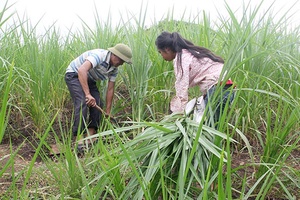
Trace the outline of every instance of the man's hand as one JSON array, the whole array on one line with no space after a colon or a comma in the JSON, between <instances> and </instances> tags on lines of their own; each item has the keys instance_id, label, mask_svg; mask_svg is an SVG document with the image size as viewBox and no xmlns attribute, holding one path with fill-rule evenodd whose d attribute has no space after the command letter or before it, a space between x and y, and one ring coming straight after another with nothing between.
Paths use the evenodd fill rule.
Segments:
<instances>
[{"instance_id":1,"label":"man's hand","mask_svg":"<svg viewBox=\"0 0 300 200\"><path fill-rule=\"evenodd\" d=\"M109 119L111 123L118 124L116 119L111 115L109 114L105 114L105 118Z\"/></svg>"},{"instance_id":2,"label":"man's hand","mask_svg":"<svg viewBox=\"0 0 300 200\"><path fill-rule=\"evenodd\" d=\"M91 95L90 94L86 96L86 104L90 107L95 107L96 106L96 102L95 98Z\"/></svg>"},{"instance_id":3,"label":"man's hand","mask_svg":"<svg viewBox=\"0 0 300 200\"><path fill-rule=\"evenodd\" d=\"M101 113L102 111L102 115L103 114L105 118L109 119L111 123L118 124L116 120L112 115L108 114L106 114L108 113L104 111L100 106L96 105L95 106Z\"/></svg>"}]
</instances>

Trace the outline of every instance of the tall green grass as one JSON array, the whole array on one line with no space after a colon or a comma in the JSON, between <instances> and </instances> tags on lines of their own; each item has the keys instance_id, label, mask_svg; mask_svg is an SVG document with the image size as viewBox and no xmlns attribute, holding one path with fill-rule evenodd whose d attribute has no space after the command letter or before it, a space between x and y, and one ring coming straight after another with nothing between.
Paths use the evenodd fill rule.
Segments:
<instances>
[{"instance_id":1,"label":"tall green grass","mask_svg":"<svg viewBox=\"0 0 300 200\"><path fill-rule=\"evenodd\" d=\"M3 88L1 108L0 115L0 125L2 128L0 134L0 143L2 141L8 121L10 113L10 105L9 103L10 99L9 95L10 89L10 85L11 85L13 81L12 79L13 69L13 65L9 66L6 66L7 62L6 64L5 60L2 60L3 67L5 70L2 69L2 80L6 80L2 82L0 86L1 90L1 92Z\"/></svg>"},{"instance_id":2,"label":"tall green grass","mask_svg":"<svg viewBox=\"0 0 300 200\"><path fill-rule=\"evenodd\" d=\"M137 16L127 13L116 26L112 25L110 15L103 22L96 11L95 18L95 28L90 27L82 20L82 29L62 34L54 24L42 34L37 34L37 28L40 24L31 25L29 19L19 19L13 26L5 27L6 19L3 14L12 7L6 4L0 15L1 35L1 67L0 85L1 91L0 142L24 133L22 128L18 128L23 120L27 120L33 134L39 143L35 147L36 153L27 167L19 173L15 173L14 160L23 144L14 151L11 144L11 157L0 170L0 179L8 168L12 167L12 182L7 191L1 196L18 199L35 198L58 199L158 199L247 199L251 198L264 199L268 197L294 199L299 198L299 158L293 157L293 153L299 151L299 58L299 27L289 28L289 16L283 16L276 22L271 12L272 4L262 17L258 15L262 5L253 8L244 3L241 20L227 4L228 18L224 18L221 12L215 25L204 11L189 21L174 20L172 11L167 13L167 17L156 22L150 28L145 28L145 20L147 16L147 6L141 4L141 11ZM236 97L233 103L222 116L217 130L212 129L203 124L195 124L186 116L175 116L168 113L170 99L174 93L174 80L172 63L165 62L157 52L154 42L162 30L178 31L185 37L199 45L209 48L225 59L224 73L225 79L230 78L236 83ZM70 129L72 122L70 97L64 82L65 69L70 61L84 51L93 48L106 48L120 42L128 44L133 49L133 64L120 67L120 74L116 83L116 94L112 113L121 118L118 126L112 124L104 118L103 126L97 135L99 142L93 145L83 158L77 156L73 148ZM49 158L50 140L60 145L64 154ZM102 99L106 92L106 83L99 83ZM35 164L37 157L41 157L44 164L36 169ZM197 88L190 91L191 98L199 94ZM247 159L239 161L239 157L245 155Z\"/></svg>"}]
</instances>

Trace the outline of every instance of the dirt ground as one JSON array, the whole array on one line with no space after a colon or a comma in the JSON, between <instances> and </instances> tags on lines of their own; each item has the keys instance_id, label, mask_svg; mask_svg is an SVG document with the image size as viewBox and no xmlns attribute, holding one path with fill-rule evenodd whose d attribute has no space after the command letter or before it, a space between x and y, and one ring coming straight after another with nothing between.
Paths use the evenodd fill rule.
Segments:
<instances>
[{"instance_id":1,"label":"dirt ground","mask_svg":"<svg viewBox=\"0 0 300 200\"><path fill-rule=\"evenodd\" d=\"M12 173L16 175L23 169L27 167L33 158L38 141L34 135L32 131L32 127L30 127L30 123L24 119L19 125L18 132L23 134L17 135L11 135L11 137L5 137L0 146L0 171L4 168L7 163L9 159L19 147L13 163L14 168L9 167L5 172L0 178L0 195L7 190L13 181L12 177ZM245 166L249 163L251 163L248 152L245 150L241 151L240 149L236 148L232 155L232 167L233 169L239 166ZM250 185L255 183L254 173L256 169L253 167L241 167L241 170L238 171L236 177L233 177L232 179L234 183L239 184L244 175L248 176L247 180ZM295 169L300 171L299 161L300 155L300 150L292 152L291 160L287 162ZM280 198L280 195L283 194L281 190L271 192L269 199L275 200L279 199L283 200L285 198ZM255 156L255 162L259 162L260 152L260 148L255 146L255 142L253 148ZM38 167L44 164L41 159L37 157L37 159L34 166ZM233 186L238 189L242 189L237 185ZM300 194L297 194L297 199L300 199ZM22 187L22 182L20 182L20 187ZM296 195L296 191L294 195Z\"/></svg>"},{"instance_id":2,"label":"dirt ground","mask_svg":"<svg viewBox=\"0 0 300 200\"><path fill-rule=\"evenodd\" d=\"M17 177L22 170L27 168L29 165L31 161L34 154L33 148L28 146L25 142L15 156L14 153L17 149L19 144L15 144L11 146L10 144L1 144L0 147L0 170L2 170L8 162L10 157L14 155L13 163L14 164L9 166L0 178L0 200L1 198L1 194L5 193L9 188L12 183L14 177L12 176ZM35 167L38 167L42 165L41 159L37 159L35 163ZM20 187L22 187L22 182L17 182L16 184ZM14 166L13 168L10 166Z\"/></svg>"},{"instance_id":3,"label":"dirt ground","mask_svg":"<svg viewBox=\"0 0 300 200\"><path fill-rule=\"evenodd\" d=\"M15 176L23 169L27 167L31 161L33 156L35 152L33 147L25 141L24 142L18 141L18 143L14 143L11 145L8 143L2 143L0 146L0 170L3 169L12 153L14 153L20 146L20 148L14 159L14 172ZM232 168L235 168L239 166L244 166L251 161L250 160L248 152L235 151L232 156ZM12 169L10 166L0 178L0 195L8 189L12 182ZM239 173L242 178L244 174L248 174L247 181L255 183L255 179L253 175L256 169L253 167L244 167ZM285 198L278 198L280 191L274 191L272 195L267 199L279 200L279 199L283 200ZM42 160L38 158L35 163L35 167L38 167L44 164L43 163ZM300 151L293 152L292 157L296 158L300 158ZM299 163L289 163L300 171ZM259 161L259 157L255 155L255 161L257 162ZM300 197L298 195L298 200ZM235 180L238 181L240 180Z\"/></svg>"}]
</instances>

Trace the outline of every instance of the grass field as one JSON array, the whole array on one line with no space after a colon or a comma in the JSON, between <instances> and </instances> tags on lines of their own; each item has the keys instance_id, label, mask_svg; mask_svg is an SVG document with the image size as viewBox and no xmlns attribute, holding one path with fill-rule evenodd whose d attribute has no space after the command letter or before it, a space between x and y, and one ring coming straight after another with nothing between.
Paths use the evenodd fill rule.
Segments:
<instances>
[{"instance_id":1,"label":"grass field","mask_svg":"<svg viewBox=\"0 0 300 200\"><path fill-rule=\"evenodd\" d=\"M8 5L0 9L0 89L0 106L0 195L2 199L201 199L300 199L300 136L299 118L300 114L300 30L299 26L290 28L288 16L283 16L276 21L270 12L261 17L257 15L258 7L252 9L245 7L243 19L238 19L228 6L227 11L230 17L226 19L221 16L217 24L211 22L205 13L201 13L198 19L187 21L174 20L172 15L146 29L144 19L147 9L137 19L133 15L131 21L123 19L117 27L113 26L109 20L104 22L95 16L96 29L87 26L83 21L83 29L62 35L56 26L51 27L42 35L36 33L36 26L22 20L18 21L12 26L6 27L7 18L3 17L5 12L12 8ZM169 103L174 93L174 79L172 63L165 63L157 51L154 42L162 30L177 31L196 44L210 49L225 59L226 77L232 79L237 84L235 100L222 116L217 130L211 128L204 122L196 125L189 116L169 114ZM72 104L64 79L65 70L70 61L82 52L89 49L110 47L119 42L127 43L133 49L133 65L122 65L116 84L116 92L112 114L119 121L118 125L112 124L107 119L103 119L103 125L97 134L98 140L83 157L79 157L74 150L71 140ZM106 82L98 84L103 100L106 90ZM190 90L190 98L200 95L196 87ZM53 154L53 143L61 153Z\"/></svg>"}]
</instances>

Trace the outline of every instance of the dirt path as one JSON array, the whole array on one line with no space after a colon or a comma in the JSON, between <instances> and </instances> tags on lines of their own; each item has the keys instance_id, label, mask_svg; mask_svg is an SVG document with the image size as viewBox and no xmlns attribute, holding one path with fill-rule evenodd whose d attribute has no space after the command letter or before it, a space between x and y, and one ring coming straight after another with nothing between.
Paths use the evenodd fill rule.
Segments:
<instances>
[{"instance_id":1,"label":"dirt path","mask_svg":"<svg viewBox=\"0 0 300 200\"><path fill-rule=\"evenodd\" d=\"M26 169L29 165L31 161L34 154L33 150L30 146L25 143L22 144L13 146L9 144L1 144L0 147L0 169L1 173L3 172L3 173L0 177L0 196L10 187L13 180L14 180L12 176L17 177L22 170ZM40 160L37 160L37 162L35 162L35 165L38 166L42 164ZM21 182L17 182L17 186L18 184L21 188ZM11 157L15 157L12 160ZM18 148L20 148L19 151L18 150L17 152ZM4 172L2 170L6 170Z\"/></svg>"}]
</instances>

